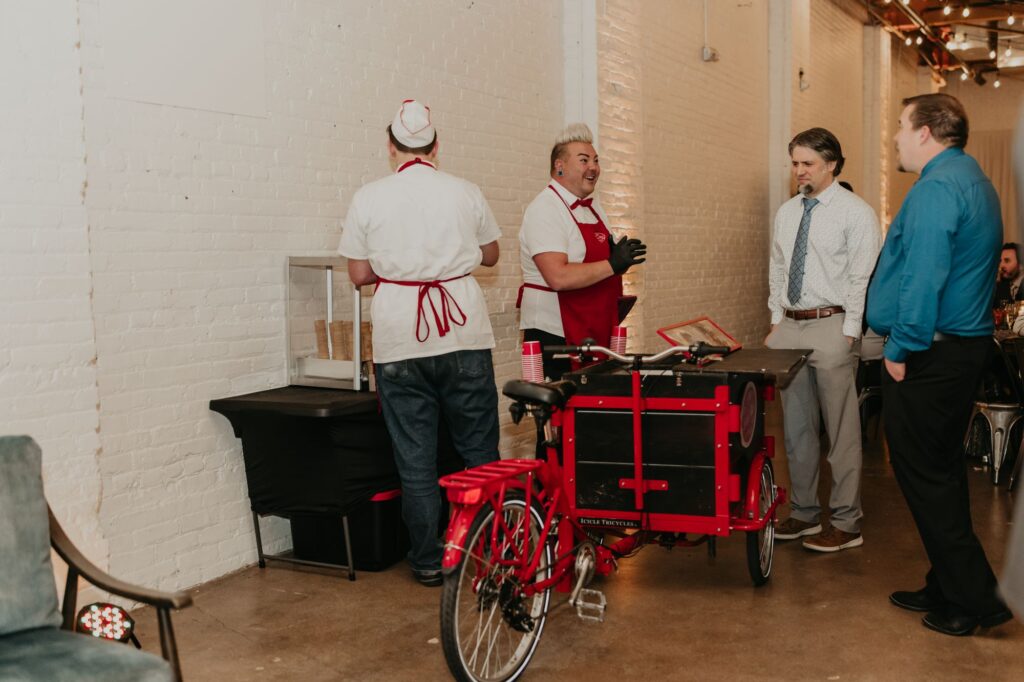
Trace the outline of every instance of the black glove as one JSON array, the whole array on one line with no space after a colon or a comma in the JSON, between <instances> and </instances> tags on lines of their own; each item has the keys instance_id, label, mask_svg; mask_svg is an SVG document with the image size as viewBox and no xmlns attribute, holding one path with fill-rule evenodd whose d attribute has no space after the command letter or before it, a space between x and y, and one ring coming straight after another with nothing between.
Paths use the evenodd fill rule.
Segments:
<instances>
[{"instance_id":1,"label":"black glove","mask_svg":"<svg viewBox=\"0 0 1024 682\"><path fill-rule=\"evenodd\" d=\"M615 274L623 274L632 266L645 262L646 247L639 239L622 237L617 243L613 239L608 260Z\"/></svg>"}]
</instances>

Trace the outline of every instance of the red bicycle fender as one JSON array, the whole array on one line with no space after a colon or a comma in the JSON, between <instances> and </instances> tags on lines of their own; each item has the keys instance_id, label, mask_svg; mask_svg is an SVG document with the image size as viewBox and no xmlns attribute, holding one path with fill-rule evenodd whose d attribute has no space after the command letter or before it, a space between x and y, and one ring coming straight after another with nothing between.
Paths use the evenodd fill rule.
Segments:
<instances>
[{"instance_id":1,"label":"red bicycle fender","mask_svg":"<svg viewBox=\"0 0 1024 682\"><path fill-rule=\"evenodd\" d=\"M454 512L446 530L445 547L442 559L442 572L447 575L456 568L462 556L464 546L471 524L482 504L475 505L459 505Z\"/></svg>"},{"instance_id":2,"label":"red bicycle fender","mask_svg":"<svg viewBox=\"0 0 1024 682\"><path fill-rule=\"evenodd\" d=\"M744 511L745 518L750 519L757 519L758 510L758 499L760 491L760 482L762 466L765 466L766 456L765 450L756 454L751 463L747 483L746 499Z\"/></svg>"}]
</instances>

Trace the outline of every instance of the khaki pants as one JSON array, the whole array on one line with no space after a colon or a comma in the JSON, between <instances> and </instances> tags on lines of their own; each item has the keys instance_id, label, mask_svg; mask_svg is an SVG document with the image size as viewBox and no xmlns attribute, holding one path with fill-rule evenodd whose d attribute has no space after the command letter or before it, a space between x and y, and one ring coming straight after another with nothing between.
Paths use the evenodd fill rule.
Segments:
<instances>
[{"instance_id":1,"label":"khaki pants","mask_svg":"<svg viewBox=\"0 0 1024 682\"><path fill-rule=\"evenodd\" d=\"M784 318L766 340L768 348L785 349L812 349L808 363L782 392L785 443L791 478L792 517L802 521L818 523L821 509L818 499L819 464L821 453L819 436L822 417L830 445L827 456L832 472L830 502L832 526L847 532L859 533L862 514L860 492L862 465L861 430L855 383L858 355L857 343L851 348L842 332L845 315L839 314L824 319L796 320Z\"/></svg>"}]
</instances>

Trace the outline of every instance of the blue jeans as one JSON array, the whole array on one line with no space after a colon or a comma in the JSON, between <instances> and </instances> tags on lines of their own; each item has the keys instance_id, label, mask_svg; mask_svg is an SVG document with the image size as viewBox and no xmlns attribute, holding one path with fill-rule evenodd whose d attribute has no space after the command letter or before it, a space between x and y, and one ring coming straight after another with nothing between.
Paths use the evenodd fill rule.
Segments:
<instances>
[{"instance_id":1,"label":"blue jeans","mask_svg":"<svg viewBox=\"0 0 1024 682\"><path fill-rule=\"evenodd\" d=\"M402 485L403 517L409 531L411 546L408 559L414 572L440 570L443 544L437 533L441 506L437 468L438 418L443 416L451 433L454 446L468 468L497 460L499 434L497 405L498 399L490 350L454 351L436 356L376 364L377 389L387 427L392 440L395 459Z\"/></svg>"}]
</instances>

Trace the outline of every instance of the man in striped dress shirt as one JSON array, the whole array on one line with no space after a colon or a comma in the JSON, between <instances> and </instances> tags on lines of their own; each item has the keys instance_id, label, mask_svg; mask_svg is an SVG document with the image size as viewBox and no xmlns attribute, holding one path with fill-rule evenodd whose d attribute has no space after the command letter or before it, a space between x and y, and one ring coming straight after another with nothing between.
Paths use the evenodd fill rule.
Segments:
<instances>
[{"instance_id":1,"label":"man in striped dress shirt","mask_svg":"<svg viewBox=\"0 0 1024 682\"><path fill-rule=\"evenodd\" d=\"M873 209L835 181L844 164L840 143L830 131L814 127L795 136L788 147L798 194L782 205L776 215L769 266L771 332L765 340L767 347L813 349L808 364L782 392L786 453L790 471L792 509L790 517L777 528L777 540L803 539L805 549L831 553L862 545L860 488L862 461L860 426L855 381L866 289L879 249L879 224ZM823 419L829 442L828 459L832 473L830 528L822 531L818 486L820 451L819 431Z\"/></svg>"}]
</instances>

